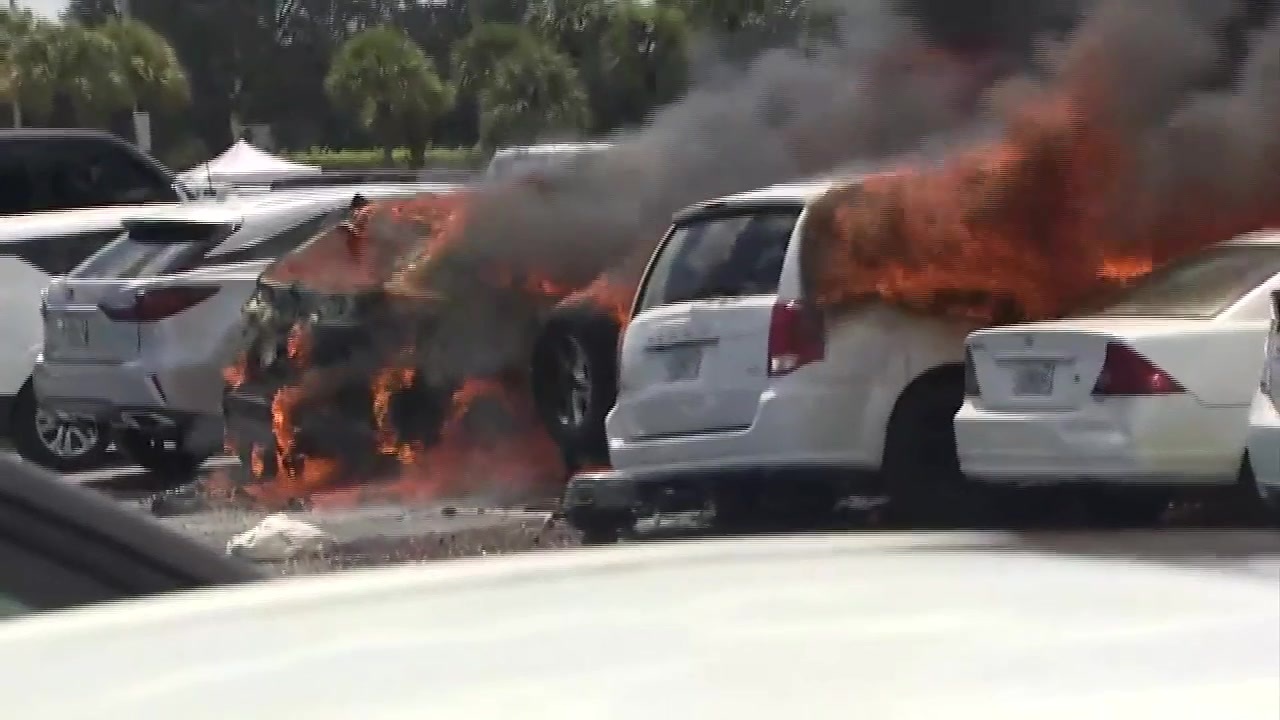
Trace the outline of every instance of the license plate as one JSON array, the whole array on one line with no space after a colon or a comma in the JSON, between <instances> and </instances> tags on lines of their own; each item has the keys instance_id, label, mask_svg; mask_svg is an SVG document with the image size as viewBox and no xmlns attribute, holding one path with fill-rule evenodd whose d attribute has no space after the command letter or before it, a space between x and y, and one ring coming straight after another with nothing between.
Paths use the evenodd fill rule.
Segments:
<instances>
[{"instance_id":1,"label":"license plate","mask_svg":"<svg viewBox=\"0 0 1280 720\"><path fill-rule=\"evenodd\" d=\"M668 381L672 382L692 379L697 377L700 371L702 356L702 348L694 346L671 348L665 354L665 365Z\"/></svg>"},{"instance_id":2,"label":"license plate","mask_svg":"<svg viewBox=\"0 0 1280 720\"><path fill-rule=\"evenodd\" d=\"M56 321L56 332L60 344L67 347L82 348L89 344L89 337L88 324L86 320L73 318L61 318Z\"/></svg>"},{"instance_id":3,"label":"license plate","mask_svg":"<svg viewBox=\"0 0 1280 720\"><path fill-rule=\"evenodd\" d=\"M1054 374L1056 363L1048 361L1034 361L1020 363L1014 366L1014 394L1021 396L1047 396L1052 394L1054 387Z\"/></svg>"}]
</instances>

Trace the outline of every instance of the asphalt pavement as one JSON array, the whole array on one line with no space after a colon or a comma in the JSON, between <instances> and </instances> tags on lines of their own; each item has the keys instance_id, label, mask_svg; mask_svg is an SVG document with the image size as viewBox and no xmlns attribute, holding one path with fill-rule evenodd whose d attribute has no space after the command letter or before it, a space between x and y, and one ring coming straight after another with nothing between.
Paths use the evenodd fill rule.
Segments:
<instances>
[{"instance_id":1,"label":"asphalt pavement","mask_svg":"<svg viewBox=\"0 0 1280 720\"><path fill-rule=\"evenodd\" d=\"M480 500L465 498L411 506L386 504L296 511L288 515L321 529L335 541L324 557L308 557L275 563L284 574L306 573L370 565L547 549L577 545L575 534L545 511L516 507L498 507ZM1113 531L1070 529L968 532L975 542L1006 547L1011 552L1044 552L1208 567L1280 580L1280 529L1259 527L1254 522L1215 522L1198 524L1194 517L1173 527L1145 530ZM268 513L257 510L178 501L158 519L184 533L222 549L231 537L256 526ZM123 503L150 508L155 497L157 481L137 467L112 467L97 471L63 476L69 482L96 488ZM708 534L699 517L686 515L656 518L640 529L637 540L695 538ZM214 458L203 468L203 474L223 472L235 461L229 458ZM877 533L863 519L851 518L843 530L855 533Z\"/></svg>"}]
</instances>

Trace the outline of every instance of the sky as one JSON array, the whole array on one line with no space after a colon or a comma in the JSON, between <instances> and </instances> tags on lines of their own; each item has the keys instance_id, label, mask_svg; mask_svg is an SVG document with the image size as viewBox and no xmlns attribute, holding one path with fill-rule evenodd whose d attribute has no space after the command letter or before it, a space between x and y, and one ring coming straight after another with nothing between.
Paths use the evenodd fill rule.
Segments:
<instances>
[{"instance_id":1,"label":"sky","mask_svg":"<svg viewBox=\"0 0 1280 720\"><path fill-rule=\"evenodd\" d=\"M48 17L55 17L67 7L67 0L18 0L18 5L28 8L40 15Z\"/></svg>"}]
</instances>

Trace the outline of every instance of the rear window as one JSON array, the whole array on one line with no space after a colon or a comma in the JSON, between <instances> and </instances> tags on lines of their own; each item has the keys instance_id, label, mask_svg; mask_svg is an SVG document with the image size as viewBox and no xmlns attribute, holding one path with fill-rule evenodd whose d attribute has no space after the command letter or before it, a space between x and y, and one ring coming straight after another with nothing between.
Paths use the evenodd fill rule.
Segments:
<instances>
[{"instance_id":1,"label":"rear window","mask_svg":"<svg viewBox=\"0 0 1280 720\"><path fill-rule=\"evenodd\" d=\"M1135 284L1118 292L1099 305L1102 309L1090 314L1106 317L1188 317L1205 318L1217 316L1231 307L1248 293L1280 272L1280 246L1262 245L1223 245L1161 266Z\"/></svg>"},{"instance_id":2,"label":"rear window","mask_svg":"<svg viewBox=\"0 0 1280 720\"><path fill-rule=\"evenodd\" d=\"M188 270L201 259L206 251L234 230L235 226L224 224L157 222L132 225L129 230L73 271L70 277L89 278L136 279Z\"/></svg>"},{"instance_id":3,"label":"rear window","mask_svg":"<svg viewBox=\"0 0 1280 720\"><path fill-rule=\"evenodd\" d=\"M775 294L777 290L786 250L800 211L799 207L756 209L739 213L697 217L675 227L661 247L645 284L639 310L675 303L717 298Z\"/></svg>"}]
</instances>

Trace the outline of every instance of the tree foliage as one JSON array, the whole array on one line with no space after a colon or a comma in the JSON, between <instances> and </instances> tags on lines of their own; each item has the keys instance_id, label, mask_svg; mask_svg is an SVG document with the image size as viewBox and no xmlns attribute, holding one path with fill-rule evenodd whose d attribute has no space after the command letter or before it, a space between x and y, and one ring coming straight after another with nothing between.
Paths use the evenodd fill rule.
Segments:
<instances>
[{"instance_id":1,"label":"tree foliage","mask_svg":"<svg viewBox=\"0 0 1280 720\"><path fill-rule=\"evenodd\" d=\"M414 144L413 126L428 125L452 105L453 92L436 73L433 61L403 32L391 26L383 25L364 30L354 35L338 49L325 80L325 89L331 100L357 117L362 125L371 129L379 136L389 163L394 146L403 138Z\"/></svg>"},{"instance_id":2,"label":"tree foliage","mask_svg":"<svg viewBox=\"0 0 1280 720\"><path fill-rule=\"evenodd\" d=\"M122 73L129 100L169 113L169 133L197 133L207 148L224 146L243 123L269 123L284 146L365 146L404 142L414 146L514 142L559 135L604 133L643 122L656 107L678 98L686 88L689 50L697 39L712 39L724 57L745 59L768 47L805 45L830 27L816 0L318 0L130 0L131 14L169 42L169 57L158 39L117 31L115 0L71 0L66 19L85 28L101 28L119 46L133 46L131 66ZM66 99L75 94L84 114L118 103L120 81L102 67L89 69L82 82L102 85L92 93L60 91ZM71 50L51 48L25 50L34 61L48 65ZM0 100L10 79L23 73L0 68ZM95 52L92 42L78 45L80 55ZM0 64L7 51L0 26ZM190 110L175 110L189 96ZM388 63L390 57L402 57L407 64Z\"/></svg>"}]
</instances>

